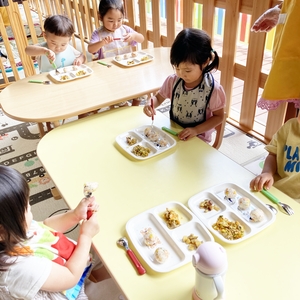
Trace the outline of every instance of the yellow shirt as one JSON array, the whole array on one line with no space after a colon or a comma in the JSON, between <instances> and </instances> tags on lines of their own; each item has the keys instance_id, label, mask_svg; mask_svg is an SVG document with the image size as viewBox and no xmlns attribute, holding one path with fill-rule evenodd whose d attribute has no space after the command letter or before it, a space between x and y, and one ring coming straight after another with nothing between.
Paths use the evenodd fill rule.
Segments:
<instances>
[{"instance_id":1,"label":"yellow shirt","mask_svg":"<svg viewBox=\"0 0 300 300\"><path fill-rule=\"evenodd\" d=\"M268 152L276 154L277 166L277 171L279 178L275 181L274 186L292 198L300 202L300 125L296 117L286 122L277 132L273 137L271 141L265 148Z\"/></svg>"}]
</instances>

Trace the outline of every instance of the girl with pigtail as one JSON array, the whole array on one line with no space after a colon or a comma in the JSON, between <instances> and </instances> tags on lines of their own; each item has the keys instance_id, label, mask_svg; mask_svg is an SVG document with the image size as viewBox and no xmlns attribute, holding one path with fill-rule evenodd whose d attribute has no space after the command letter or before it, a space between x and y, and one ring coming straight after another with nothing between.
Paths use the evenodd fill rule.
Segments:
<instances>
[{"instance_id":1,"label":"girl with pigtail","mask_svg":"<svg viewBox=\"0 0 300 300\"><path fill-rule=\"evenodd\" d=\"M162 104L166 98L171 100L170 111L170 119L184 128L178 135L179 139L184 140L188 140L196 136L208 143L211 141L211 135L215 127L223 121L226 98L223 88L214 78L211 72L218 69L219 61L219 57L216 51L211 48L211 39L205 31L193 28L186 28L181 31L174 40L170 53L170 62L173 66L175 70L175 74L170 75L165 81L159 91L152 97L153 103L153 110L150 103L144 106L144 112L147 116L151 117L156 114L155 108Z\"/></svg>"}]
</instances>

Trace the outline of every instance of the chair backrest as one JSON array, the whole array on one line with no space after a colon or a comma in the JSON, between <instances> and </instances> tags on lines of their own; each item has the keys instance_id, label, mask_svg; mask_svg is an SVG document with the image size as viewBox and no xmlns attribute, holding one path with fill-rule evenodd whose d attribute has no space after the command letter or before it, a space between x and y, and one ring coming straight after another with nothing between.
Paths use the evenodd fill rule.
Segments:
<instances>
[{"instance_id":1,"label":"chair backrest","mask_svg":"<svg viewBox=\"0 0 300 300\"><path fill-rule=\"evenodd\" d=\"M213 144L211 146L218 150L222 143L224 132L226 121L226 113L224 113L223 120L220 124L215 127L216 133L215 139Z\"/></svg>"}]
</instances>

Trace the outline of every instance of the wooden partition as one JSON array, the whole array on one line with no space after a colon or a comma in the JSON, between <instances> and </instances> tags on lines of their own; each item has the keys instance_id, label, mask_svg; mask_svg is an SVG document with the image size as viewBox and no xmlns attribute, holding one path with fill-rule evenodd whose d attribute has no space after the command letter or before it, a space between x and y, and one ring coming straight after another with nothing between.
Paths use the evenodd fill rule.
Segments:
<instances>
[{"instance_id":1,"label":"wooden partition","mask_svg":"<svg viewBox=\"0 0 300 300\"><path fill-rule=\"evenodd\" d=\"M207 31L215 42L217 37L220 42L220 82L224 87L227 97L227 120L236 126L266 142L270 140L271 136L284 122L286 110L286 105L282 105L279 109L268 113L268 120L264 131L254 130L254 120L259 90L263 88L267 77L267 72L262 68L266 43L266 33L250 33L250 28L244 25L247 20L253 21L267 9L281 2L274 0L161 0L124 0L128 25L144 35L146 40L141 44L141 48L171 46L176 35L182 28L191 27L197 27ZM93 31L99 27L98 12L99 0L29 0L23 2L26 13L30 19L29 8L38 14L41 24L46 16L59 13L68 15L73 21L76 30L77 44L73 38L73 45L78 48L78 38L80 48L86 54L86 46ZM10 19L13 23L14 31L24 68L25 76L30 76L34 71L32 62L24 53L27 39L23 31L23 26L18 18L17 5L12 0L8 0L9 4L8 11ZM242 101L239 117L233 117L231 109L234 79L239 79L243 84L241 95ZM245 41L244 46L246 50L246 58L243 63L237 60L237 42L241 35ZM37 41L32 23L28 19L33 42ZM216 26L217 10L222 12L222 21ZM6 40L4 27L1 21L0 26L2 37ZM20 79L13 65L14 80ZM9 84L5 72L3 74L5 85ZM240 26L243 22L243 35ZM221 29L221 34L215 32ZM1 71L3 66L0 61ZM215 29L220 25L220 29Z\"/></svg>"}]
</instances>

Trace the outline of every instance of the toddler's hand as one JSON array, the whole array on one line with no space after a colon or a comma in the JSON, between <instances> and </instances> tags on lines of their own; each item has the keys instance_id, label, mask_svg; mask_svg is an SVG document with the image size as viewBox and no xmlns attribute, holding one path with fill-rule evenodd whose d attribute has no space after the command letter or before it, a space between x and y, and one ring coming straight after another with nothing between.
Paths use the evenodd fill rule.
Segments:
<instances>
[{"instance_id":1,"label":"toddler's hand","mask_svg":"<svg viewBox=\"0 0 300 300\"><path fill-rule=\"evenodd\" d=\"M81 57L80 59L79 57L74 60L73 65L78 66L80 66L82 63Z\"/></svg>"},{"instance_id":2,"label":"toddler's hand","mask_svg":"<svg viewBox=\"0 0 300 300\"><path fill-rule=\"evenodd\" d=\"M274 180L273 176L269 173L262 173L254 178L250 183L250 188L255 191L260 191L264 188L266 189L270 189L274 182Z\"/></svg>"},{"instance_id":3,"label":"toddler's hand","mask_svg":"<svg viewBox=\"0 0 300 300\"><path fill-rule=\"evenodd\" d=\"M52 50L48 49L47 49L45 53L46 56L51 64L54 62L56 57L54 52Z\"/></svg>"},{"instance_id":4,"label":"toddler's hand","mask_svg":"<svg viewBox=\"0 0 300 300\"><path fill-rule=\"evenodd\" d=\"M114 38L111 36L107 36L101 40L106 44L108 44L114 41Z\"/></svg>"},{"instance_id":5,"label":"toddler's hand","mask_svg":"<svg viewBox=\"0 0 300 300\"><path fill-rule=\"evenodd\" d=\"M185 141L190 139L196 136L197 136L197 132L195 128L185 128L185 129L181 131L178 135L178 138L181 140Z\"/></svg>"},{"instance_id":6,"label":"toddler's hand","mask_svg":"<svg viewBox=\"0 0 300 300\"><path fill-rule=\"evenodd\" d=\"M79 220L87 219L88 217L88 211L91 211L92 213L98 211L99 206L97 202L96 204L95 198L96 197L92 196L88 198L83 198L78 205L74 210L74 212Z\"/></svg>"},{"instance_id":7,"label":"toddler's hand","mask_svg":"<svg viewBox=\"0 0 300 300\"><path fill-rule=\"evenodd\" d=\"M143 111L148 117L152 117L153 114L153 116L157 114L156 113L155 109L152 109L151 105L145 105L143 109Z\"/></svg>"},{"instance_id":8,"label":"toddler's hand","mask_svg":"<svg viewBox=\"0 0 300 300\"><path fill-rule=\"evenodd\" d=\"M135 40L135 34L133 33L129 33L123 36L124 43L125 42L126 42L130 43Z\"/></svg>"},{"instance_id":9,"label":"toddler's hand","mask_svg":"<svg viewBox=\"0 0 300 300\"><path fill-rule=\"evenodd\" d=\"M80 234L83 234L92 238L100 231L100 227L98 223L98 219L97 212L95 211L88 220L84 220L81 225L80 230Z\"/></svg>"}]
</instances>

